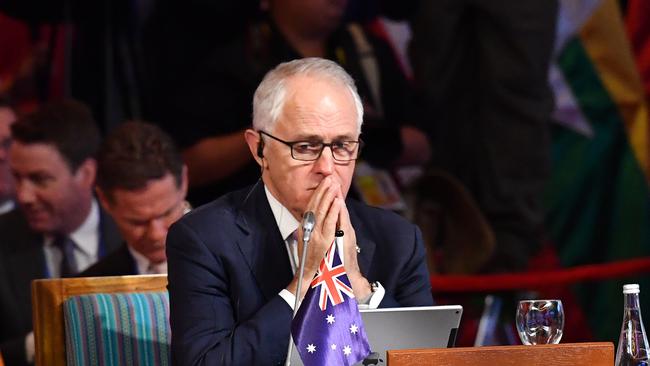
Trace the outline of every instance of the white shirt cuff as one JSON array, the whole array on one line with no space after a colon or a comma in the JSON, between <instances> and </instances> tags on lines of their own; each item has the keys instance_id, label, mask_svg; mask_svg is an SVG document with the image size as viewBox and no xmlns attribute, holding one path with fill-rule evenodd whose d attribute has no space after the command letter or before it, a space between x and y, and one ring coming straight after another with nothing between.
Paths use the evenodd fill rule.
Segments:
<instances>
[{"instance_id":1,"label":"white shirt cuff","mask_svg":"<svg viewBox=\"0 0 650 366\"><path fill-rule=\"evenodd\" d=\"M280 296L285 300L292 310L294 310L295 297L296 296L286 289L284 289L279 293L279 297Z\"/></svg>"},{"instance_id":2,"label":"white shirt cuff","mask_svg":"<svg viewBox=\"0 0 650 366\"><path fill-rule=\"evenodd\" d=\"M27 363L31 364L34 362L35 354L34 334L35 333L31 332L25 337L25 345L26 357Z\"/></svg>"},{"instance_id":3,"label":"white shirt cuff","mask_svg":"<svg viewBox=\"0 0 650 366\"><path fill-rule=\"evenodd\" d=\"M376 282L377 286L376 291L371 294L363 303L359 303L358 306L359 309L377 309L379 306L385 295L385 290L380 282Z\"/></svg>"}]
</instances>

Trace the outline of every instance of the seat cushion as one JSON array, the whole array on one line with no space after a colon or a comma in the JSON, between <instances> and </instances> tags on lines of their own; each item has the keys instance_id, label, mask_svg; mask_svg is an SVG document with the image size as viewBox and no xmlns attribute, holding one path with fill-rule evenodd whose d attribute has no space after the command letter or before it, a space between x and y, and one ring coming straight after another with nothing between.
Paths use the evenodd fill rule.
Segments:
<instances>
[{"instance_id":1,"label":"seat cushion","mask_svg":"<svg viewBox=\"0 0 650 366\"><path fill-rule=\"evenodd\" d=\"M170 349L169 301L167 292L144 292L142 293L126 293L86 295L69 298L64 304L64 313L67 365L170 365Z\"/></svg>"}]
</instances>

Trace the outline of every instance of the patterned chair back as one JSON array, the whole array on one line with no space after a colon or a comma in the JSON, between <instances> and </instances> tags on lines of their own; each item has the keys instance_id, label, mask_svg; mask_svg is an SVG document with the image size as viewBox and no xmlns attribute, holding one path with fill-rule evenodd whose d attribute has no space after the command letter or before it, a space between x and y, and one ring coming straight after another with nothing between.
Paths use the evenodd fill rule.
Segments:
<instances>
[{"instance_id":1,"label":"patterned chair back","mask_svg":"<svg viewBox=\"0 0 650 366\"><path fill-rule=\"evenodd\" d=\"M63 306L66 342L67 366L102 366L106 365L165 366L170 364L170 349L169 302L168 292L145 292L85 295L72 297L65 301Z\"/></svg>"},{"instance_id":2,"label":"patterned chair back","mask_svg":"<svg viewBox=\"0 0 650 366\"><path fill-rule=\"evenodd\" d=\"M169 364L169 325L168 321L169 307L166 275L142 275L140 276L128 276L44 279L32 281L32 302L35 348L35 366L96 365L164 365Z\"/></svg>"}]
</instances>

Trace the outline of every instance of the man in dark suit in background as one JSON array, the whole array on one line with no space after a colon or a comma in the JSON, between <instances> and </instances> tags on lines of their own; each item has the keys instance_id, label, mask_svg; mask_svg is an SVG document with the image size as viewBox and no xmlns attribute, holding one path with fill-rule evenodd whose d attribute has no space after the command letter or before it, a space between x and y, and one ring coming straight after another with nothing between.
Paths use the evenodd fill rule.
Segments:
<instances>
[{"instance_id":1,"label":"man in dark suit in background","mask_svg":"<svg viewBox=\"0 0 650 366\"><path fill-rule=\"evenodd\" d=\"M9 162L15 182L17 209L0 216L0 352L7 366L32 364L34 354L30 286L32 279L71 276L85 269L118 246L120 239L114 224L101 210L93 195L96 167L94 156L100 143L100 136L89 109L79 102L70 101L48 103L36 112L21 119L12 125L13 142L9 152Z\"/></svg>"},{"instance_id":2,"label":"man in dark suit in background","mask_svg":"<svg viewBox=\"0 0 650 366\"><path fill-rule=\"evenodd\" d=\"M303 296L325 252L333 242L336 228L344 231L343 260L355 296L362 307L384 307L432 305L432 299L420 230L394 213L370 207L346 198L361 145L360 136L363 108L352 78L334 62L316 58L308 58L279 65L266 76L254 94L253 128L245 132L246 143L262 171L261 180L253 186L226 195L188 214L171 227L167 243L173 360L178 365L279 364L286 358L293 304L296 294ZM302 287L298 289L297 259L302 248L301 216L308 211L315 212L316 222L308 249Z\"/></svg>"},{"instance_id":3,"label":"man in dark suit in background","mask_svg":"<svg viewBox=\"0 0 650 366\"><path fill-rule=\"evenodd\" d=\"M156 126L141 122L128 122L122 124L109 135L103 143L98 156L97 193L103 207L112 216L125 242L120 248L79 275L82 276L96 276L154 274L167 274L167 262L165 252L165 242L169 226L176 221L188 210L189 206L185 199L187 191L187 171L181 156L170 137Z\"/></svg>"}]
</instances>

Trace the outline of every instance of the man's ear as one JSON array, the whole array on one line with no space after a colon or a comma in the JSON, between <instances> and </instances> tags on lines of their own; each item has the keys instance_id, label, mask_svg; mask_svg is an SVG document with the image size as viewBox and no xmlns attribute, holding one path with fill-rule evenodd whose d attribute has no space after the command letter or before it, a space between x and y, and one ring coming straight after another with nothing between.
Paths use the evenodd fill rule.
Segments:
<instances>
[{"instance_id":1,"label":"man's ear","mask_svg":"<svg viewBox=\"0 0 650 366\"><path fill-rule=\"evenodd\" d=\"M109 196L108 198L108 194L103 191L103 190L96 186L95 189L96 194L100 203L106 212L107 211L110 215L111 209L111 202Z\"/></svg>"},{"instance_id":2,"label":"man's ear","mask_svg":"<svg viewBox=\"0 0 650 366\"><path fill-rule=\"evenodd\" d=\"M263 142L259 133L251 129L247 129L245 132L245 138L252 156L261 167L264 168L264 163Z\"/></svg>"},{"instance_id":3,"label":"man's ear","mask_svg":"<svg viewBox=\"0 0 650 366\"><path fill-rule=\"evenodd\" d=\"M96 160L92 158L89 158L83 161L74 174L75 178L80 185L84 187L92 188L94 185L96 177L97 165Z\"/></svg>"},{"instance_id":4,"label":"man's ear","mask_svg":"<svg viewBox=\"0 0 650 366\"><path fill-rule=\"evenodd\" d=\"M182 192L183 198L184 199L186 198L188 187L188 169L187 167L184 163L183 166L181 176L181 183L180 188Z\"/></svg>"}]
</instances>

